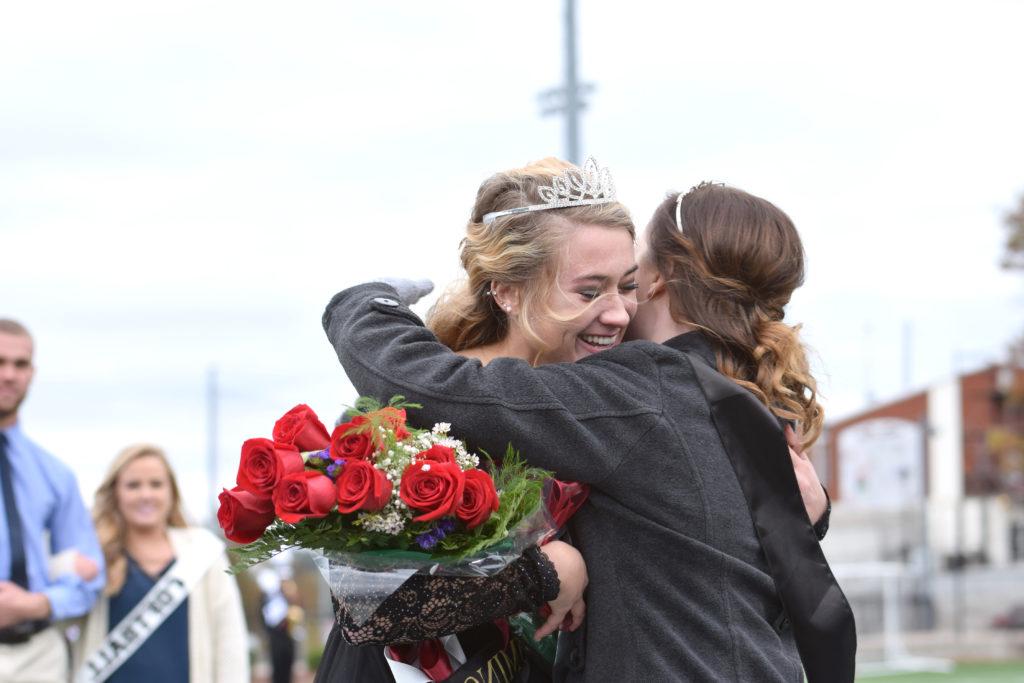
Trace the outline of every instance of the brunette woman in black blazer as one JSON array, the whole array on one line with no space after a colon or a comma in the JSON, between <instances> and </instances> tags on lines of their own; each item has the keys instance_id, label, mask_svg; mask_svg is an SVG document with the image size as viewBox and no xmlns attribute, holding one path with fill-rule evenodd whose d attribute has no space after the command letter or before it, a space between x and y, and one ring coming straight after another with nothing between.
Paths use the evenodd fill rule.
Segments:
<instances>
[{"instance_id":1,"label":"brunette woman in black blazer","mask_svg":"<svg viewBox=\"0 0 1024 683\"><path fill-rule=\"evenodd\" d=\"M641 293L633 331L650 340L625 343L594 312L630 307L617 260L591 275L586 291L558 284L543 302L527 300L527 281L469 282L470 294L503 314L509 328L520 315L529 323L561 321L561 329L544 329L540 340L571 340L571 350L612 347L573 362L536 365L488 354L468 357L451 352L403 303L397 289L377 282L338 293L325 311L323 326L358 392L383 397L398 393L425 405L415 418L426 424L446 420L476 448L499 453L511 441L528 460L565 478L591 483L591 499L571 522L574 541L587 562L590 579L585 626L560 644L557 680L800 681L804 671L810 683L853 681L856 642L852 612L829 569L804 506L783 433L784 421L798 422L806 446L820 434L823 417L797 331L782 322L784 306L803 277L803 249L791 220L773 204L733 188L705 184L684 195L672 195L658 208L641 242L637 283ZM568 233L588 227L571 222L572 207L497 204L483 216L475 208L474 219L494 231L511 230L522 212L562 215ZM523 310L530 303L558 314L547 318ZM575 292L583 298L575 316L565 305Z\"/></svg>"}]
</instances>

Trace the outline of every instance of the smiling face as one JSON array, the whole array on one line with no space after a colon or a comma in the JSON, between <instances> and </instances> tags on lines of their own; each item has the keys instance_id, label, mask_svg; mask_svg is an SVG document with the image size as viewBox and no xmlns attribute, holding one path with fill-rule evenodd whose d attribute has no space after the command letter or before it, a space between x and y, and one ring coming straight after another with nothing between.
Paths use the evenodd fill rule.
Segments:
<instances>
[{"instance_id":1,"label":"smiling face","mask_svg":"<svg viewBox=\"0 0 1024 683\"><path fill-rule=\"evenodd\" d=\"M173 503L173 494L169 472L161 458L155 455L141 455L124 466L118 475L115 487L117 510L128 527L138 530L163 529L167 527Z\"/></svg>"},{"instance_id":2,"label":"smiling face","mask_svg":"<svg viewBox=\"0 0 1024 683\"><path fill-rule=\"evenodd\" d=\"M531 350L528 359L538 363L573 362L594 353L614 347L621 342L626 328L636 309L635 261L632 237L626 230L596 225L578 225L569 230L555 265L555 282L544 292L539 292L539 303L529 321L530 334L519 317L512 313L509 334Z\"/></svg>"},{"instance_id":3,"label":"smiling face","mask_svg":"<svg viewBox=\"0 0 1024 683\"><path fill-rule=\"evenodd\" d=\"M0 426L8 426L16 420L17 412L26 395L34 373L32 361L33 343L30 336L0 332Z\"/></svg>"}]
</instances>

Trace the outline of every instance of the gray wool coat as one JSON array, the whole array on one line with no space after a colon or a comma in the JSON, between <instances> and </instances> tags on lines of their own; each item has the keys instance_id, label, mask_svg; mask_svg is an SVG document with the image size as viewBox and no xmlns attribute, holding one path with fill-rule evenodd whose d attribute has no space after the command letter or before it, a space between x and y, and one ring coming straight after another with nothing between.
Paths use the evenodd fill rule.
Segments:
<instances>
[{"instance_id":1,"label":"gray wool coat","mask_svg":"<svg viewBox=\"0 0 1024 683\"><path fill-rule=\"evenodd\" d=\"M530 463L554 471L560 478L591 483L591 498L570 522L573 541L586 559L590 579L585 626L560 641L555 679L570 681L668 681L798 683L803 680L800 656L738 478L725 451L694 369L695 356L714 368L713 352L700 333L691 333L666 344L630 342L572 364L556 364L533 367L518 359L497 359L486 365L453 353L433 336L387 285L374 283L345 290L334 297L323 315L323 326L357 392L384 399L398 393L424 406L409 417L422 426L450 421L453 434L466 439L472 447L498 454L511 442ZM813 534L805 513L806 528L798 532Z\"/></svg>"}]
</instances>

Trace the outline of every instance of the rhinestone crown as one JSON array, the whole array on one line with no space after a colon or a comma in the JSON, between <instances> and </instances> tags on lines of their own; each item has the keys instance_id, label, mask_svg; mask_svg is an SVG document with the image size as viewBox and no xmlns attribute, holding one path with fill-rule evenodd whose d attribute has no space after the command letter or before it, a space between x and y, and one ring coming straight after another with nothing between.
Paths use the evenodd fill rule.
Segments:
<instances>
[{"instance_id":1,"label":"rhinestone crown","mask_svg":"<svg viewBox=\"0 0 1024 683\"><path fill-rule=\"evenodd\" d=\"M538 192L545 203L487 213L482 218L483 224L488 224L500 217L536 211L576 206L608 203L616 201L615 190L611 175L607 168L599 168L594 158L589 156L582 168L575 167L567 169L559 176L553 177L551 186L540 186Z\"/></svg>"}]
</instances>

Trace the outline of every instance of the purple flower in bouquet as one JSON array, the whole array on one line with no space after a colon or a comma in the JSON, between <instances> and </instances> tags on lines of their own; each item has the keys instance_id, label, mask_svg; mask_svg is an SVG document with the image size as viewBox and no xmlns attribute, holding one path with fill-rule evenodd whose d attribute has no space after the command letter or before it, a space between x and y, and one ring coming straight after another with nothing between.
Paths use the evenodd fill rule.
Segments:
<instances>
[{"instance_id":1,"label":"purple flower in bouquet","mask_svg":"<svg viewBox=\"0 0 1024 683\"><path fill-rule=\"evenodd\" d=\"M345 459L339 459L333 461L326 469L326 474L333 479L336 479L338 473L342 468L345 464Z\"/></svg>"},{"instance_id":2,"label":"purple flower in bouquet","mask_svg":"<svg viewBox=\"0 0 1024 683\"><path fill-rule=\"evenodd\" d=\"M420 547L424 550L430 550L449 533L455 528L455 524L454 520L446 518L439 521L435 528L417 536L415 540Z\"/></svg>"}]
</instances>

